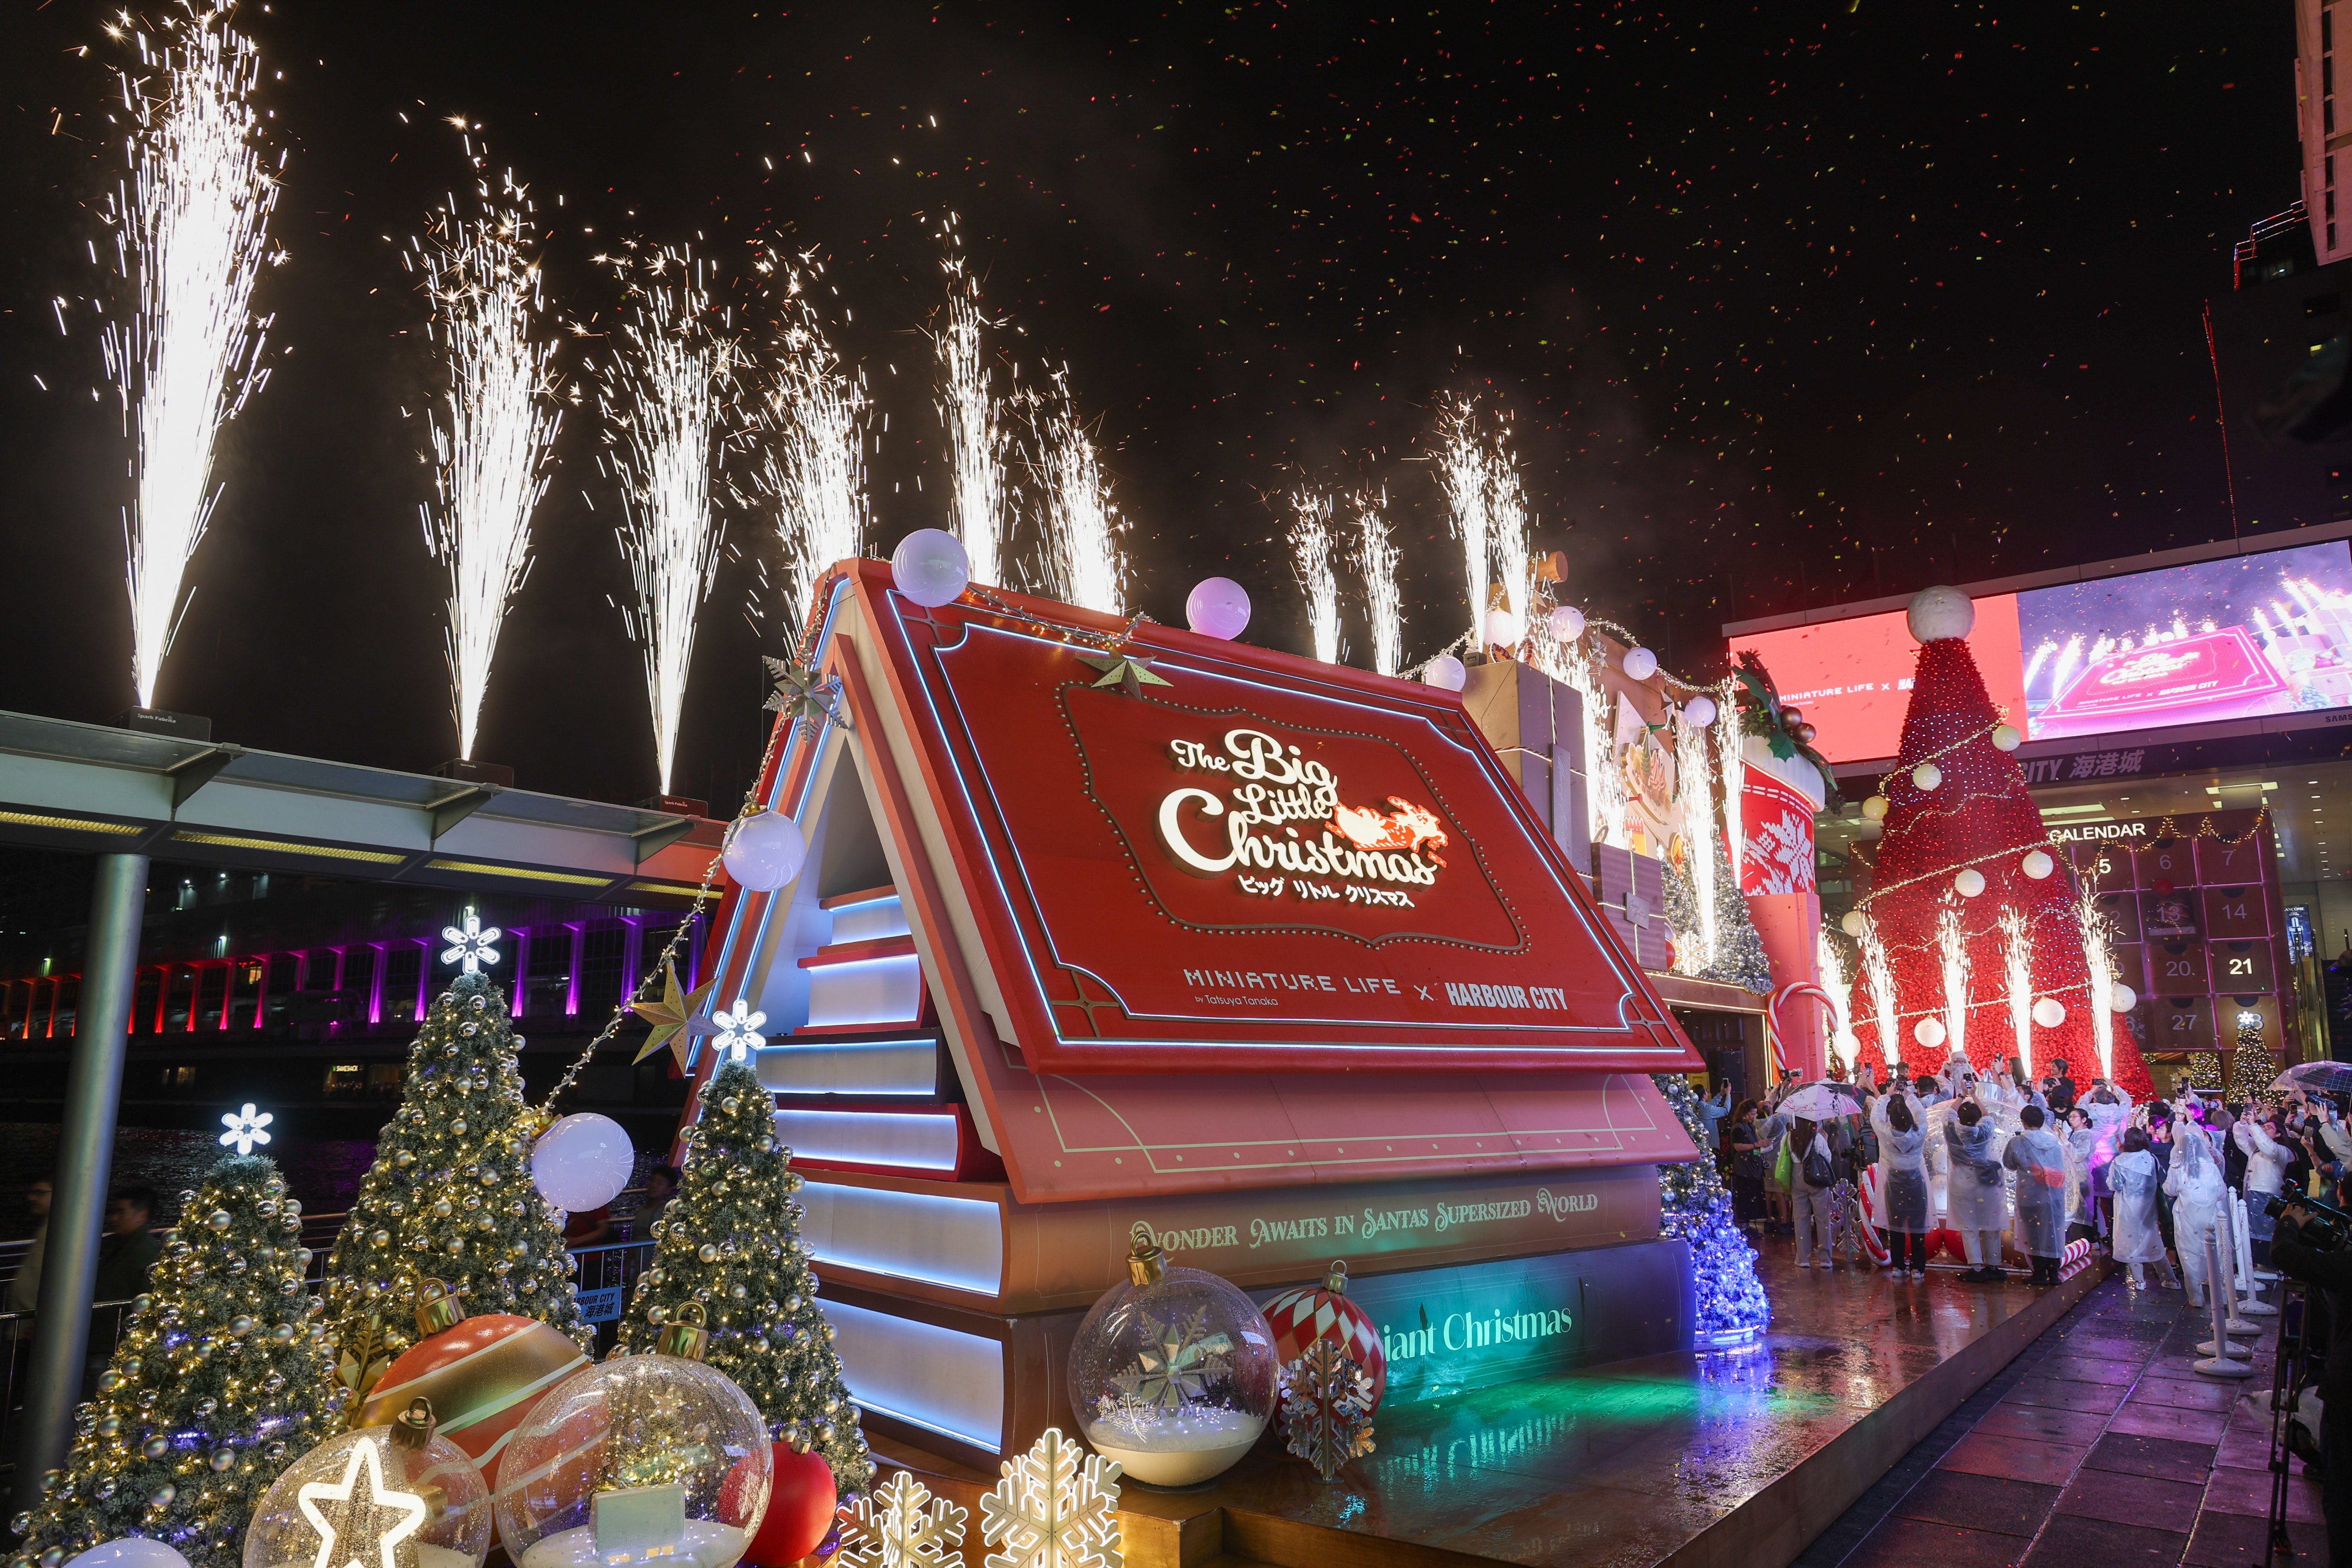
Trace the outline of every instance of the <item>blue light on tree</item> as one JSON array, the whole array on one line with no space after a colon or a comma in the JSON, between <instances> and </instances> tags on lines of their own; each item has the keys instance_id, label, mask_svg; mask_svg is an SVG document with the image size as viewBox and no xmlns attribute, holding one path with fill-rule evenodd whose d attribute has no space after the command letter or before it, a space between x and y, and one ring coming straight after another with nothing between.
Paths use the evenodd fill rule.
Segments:
<instances>
[{"instance_id":1,"label":"blue light on tree","mask_svg":"<svg viewBox=\"0 0 2352 1568\"><path fill-rule=\"evenodd\" d=\"M1700 1349L1731 1349L1759 1340L1769 1321L1770 1307L1756 1270L1756 1255L1733 1216L1731 1202L1712 1155L1714 1140L1699 1112L1697 1096L1680 1076L1652 1075L1701 1154L1687 1164L1661 1164L1662 1237L1685 1238L1692 1257L1696 1310L1695 1341Z\"/></svg>"}]
</instances>

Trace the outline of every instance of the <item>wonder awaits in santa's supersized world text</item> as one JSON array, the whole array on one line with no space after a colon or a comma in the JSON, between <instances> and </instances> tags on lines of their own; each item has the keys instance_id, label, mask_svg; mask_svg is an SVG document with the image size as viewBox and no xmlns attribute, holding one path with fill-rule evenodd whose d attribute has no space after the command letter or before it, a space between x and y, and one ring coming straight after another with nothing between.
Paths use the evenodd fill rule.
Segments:
<instances>
[{"instance_id":1,"label":"wonder awaits in santa's supersized world text","mask_svg":"<svg viewBox=\"0 0 2352 1568\"><path fill-rule=\"evenodd\" d=\"M1942 586L1922 592L1908 608L1908 627L1920 647L1897 760L1864 810L1883 822L1872 887L1843 924L1864 945L1850 1006L1863 1065L1888 1061L1880 1036L1887 1011L1904 1069L1912 1076L1940 1070L1958 1050L1982 1074L2020 1055L2036 1078L2063 1057L2078 1082L2104 1074L2139 1101L2152 1098L2152 1086L2130 1025L2131 991L2117 980L2094 982L2091 963L2108 963L2106 944L2085 930L2095 921L2062 847L2052 844L2012 753L2021 738L1989 697L1967 640L1975 612L1965 594ZM1884 947L1893 1007L1873 984L1868 952L1873 938Z\"/></svg>"}]
</instances>

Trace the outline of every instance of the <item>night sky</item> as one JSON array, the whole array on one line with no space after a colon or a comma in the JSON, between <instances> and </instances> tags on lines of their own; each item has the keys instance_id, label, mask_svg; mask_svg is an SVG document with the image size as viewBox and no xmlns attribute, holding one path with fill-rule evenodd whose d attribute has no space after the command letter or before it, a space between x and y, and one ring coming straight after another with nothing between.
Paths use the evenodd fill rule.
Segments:
<instances>
[{"instance_id":1,"label":"night sky","mask_svg":"<svg viewBox=\"0 0 2352 1568\"><path fill-rule=\"evenodd\" d=\"M417 525L431 372L404 247L440 195L470 180L447 114L464 113L541 205L551 302L572 321L609 321L616 287L588 257L624 239L698 242L750 318L760 314L748 261L764 245L822 256L836 328L890 418L873 468L878 547L945 516L926 327L940 296L937 226L953 210L1024 382L1062 363L1106 445L1144 610L1180 625L1185 589L1213 572L1239 576L1258 604L1250 639L1304 651L1306 622L1278 542L1292 487L1386 485L1406 553L1409 658L1434 650L1463 622L1461 564L1425 462L1438 401L1468 392L1512 416L1544 547L1569 552L1571 597L1633 626L1680 672L1718 666L1723 620L2227 536L2231 527L2200 308L2228 286L2231 242L2296 196L2291 7L1887 4L1445 5L1367 21L1365 5L1043 7L1018 4L545 5L279 0L238 13L265 52L264 103L289 161L259 305L275 314L271 381L223 439L223 498L158 703L210 715L226 741L421 771L453 754L436 566ZM0 278L0 706L101 721L131 703L121 526L127 442L100 373L89 246L121 158L105 10L80 0L14 5L5 36ZM639 659L610 600L628 595L592 403L568 414L532 574L507 628L477 754L516 765L523 786L626 801L656 787ZM732 559L705 615L674 788L731 808L761 738L757 652L782 650L780 616L749 617L772 525L731 512Z\"/></svg>"}]
</instances>

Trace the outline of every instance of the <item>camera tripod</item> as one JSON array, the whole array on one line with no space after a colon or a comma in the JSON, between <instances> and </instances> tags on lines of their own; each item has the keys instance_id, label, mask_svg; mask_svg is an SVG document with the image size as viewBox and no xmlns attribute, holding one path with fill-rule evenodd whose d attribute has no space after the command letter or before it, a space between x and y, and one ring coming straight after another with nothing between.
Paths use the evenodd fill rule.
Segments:
<instances>
[{"instance_id":1,"label":"camera tripod","mask_svg":"<svg viewBox=\"0 0 2352 1568\"><path fill-rule=\"evenodd\" d=\"M2291 1465L2294 1458L2286 1438L2306 1384L2307 1359L2304 1352L2311 1317L2306 1287L2297 1282L2284 1280L2280 1305L2279 1328L2274 1352L2268 1465L2271 1484L2263 1564L2267 1568L2294 1553L2287 1532L2287 1506Z\"/></svg>"}]
</instances>

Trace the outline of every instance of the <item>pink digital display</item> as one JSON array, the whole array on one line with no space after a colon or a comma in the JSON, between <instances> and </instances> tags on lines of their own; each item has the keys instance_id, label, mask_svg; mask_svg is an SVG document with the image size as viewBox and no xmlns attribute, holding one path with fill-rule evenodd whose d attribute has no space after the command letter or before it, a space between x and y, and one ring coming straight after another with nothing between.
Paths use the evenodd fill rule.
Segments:
<instances>
[{"instance_id":1,"label":"pink digital display","mask_svg":"<svg viewBox=\"0 0 2352 1568\"><path fill-rule=\"evenodd\" d=\"M2352 543L2335 542L1977 598L1970 644L1992 700L2033 740L2076 738L2352 706ZM1805 710L1823 754L1838 763L1896 755L1916 651L1899 610L1733 637L1733 651L1754 650L1772 673L1785 699Z\"/></svg>"}]
</instances>

